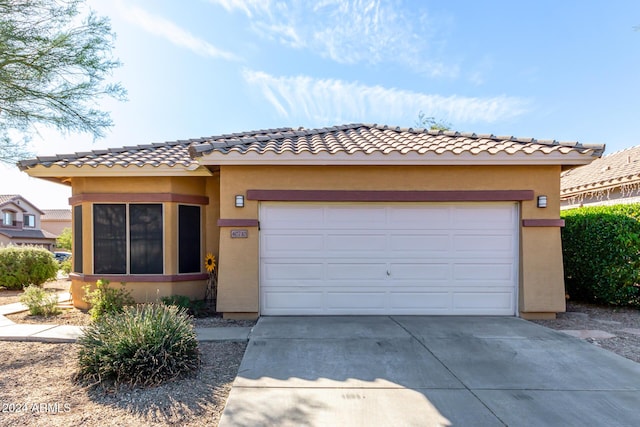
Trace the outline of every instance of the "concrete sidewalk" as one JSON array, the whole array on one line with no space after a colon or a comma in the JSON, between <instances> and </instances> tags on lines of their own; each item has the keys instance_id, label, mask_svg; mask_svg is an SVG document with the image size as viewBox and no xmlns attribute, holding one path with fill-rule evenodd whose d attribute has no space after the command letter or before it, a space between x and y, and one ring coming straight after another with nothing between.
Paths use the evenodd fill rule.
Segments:
<instances>
[{"instance_id":1,"label":"concrete sidewalk","mask_svg":"<svg viewBox=\"0 0 640 427\"><path fill-rule=\"evenodd\" d=\"M638 408L640 404L640 365L634 362L570 336L517 318L507 317L361 316L328 317L262 317L255 326L220 422L220 427L288 425L411 426L512 426L583 425L638 426Z\"/></svg>"},{"instance_id":2,"label":"concrete sidewalk","mask_svg":"<svg viewBox=\"0 0 640 427\"><path fill-rule=\"evenodd\" d=\"M0 305L0 341L27 341L61 343L70 342L74 342L83 334L83 327L81 326L46 324L39 325L33 324L17 324L5 317L5 315L26 311L27 307L21 303L13 303L15 304ZM248 327L212 327L208 328L195 328L198 340L202 342L221 341L247 342L252 328ZM59 294L59 303L70 301L70 294L66 293Z\"/></svg>"}]
</instances>

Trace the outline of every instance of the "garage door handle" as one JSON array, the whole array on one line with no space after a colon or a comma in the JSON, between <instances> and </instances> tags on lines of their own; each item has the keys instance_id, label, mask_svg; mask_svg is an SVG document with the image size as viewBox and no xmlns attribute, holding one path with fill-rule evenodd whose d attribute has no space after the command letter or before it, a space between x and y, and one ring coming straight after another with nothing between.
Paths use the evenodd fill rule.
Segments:
<instances>
[{"instance_id":1,"label":"garage door handle","mask_svg":"<svg viewBox=\"0 0 640 427\"><path fill-rule=\"evenodd\" d=\"M390 276L390 272L391 271L387 270L387 276Z\"/></svg>"}]
</instances>

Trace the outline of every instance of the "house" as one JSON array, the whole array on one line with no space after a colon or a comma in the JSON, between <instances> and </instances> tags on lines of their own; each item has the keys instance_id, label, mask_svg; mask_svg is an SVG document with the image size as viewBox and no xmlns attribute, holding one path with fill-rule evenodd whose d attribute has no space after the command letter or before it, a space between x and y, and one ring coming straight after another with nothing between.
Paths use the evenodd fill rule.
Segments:
<instances>
[{"instance_id":1,"label":"house","mask_svg":"<svg viewBox=\"0 0 640 427\"><path fill-rule=\"evenodd\" d=\"M72 187L74 258L72 281L74 304L82 306L82 286L102 278L125 283L139 302L173 294L203 298L206 284L205 255L212 252L218 261L218 309L227 318L254 318L259 315L413 314L518 315L527 318L551 318L565 309L559 211L561 171L588 164L601 155L605 146L457 132L399 128L376 125L354 124L317 129L281 128L35 158L18 163L29 176L53 180Z\"/></svg>"},{"instance_id":2,"label":"house","mask_svg":"<svg viewBox=\"0 0 640 427\"><path fill-rule=\"evenodd\" d=\"M71 228L72 220L71 209L43 209L43 214L41 217L41 229L57 237L61 234L64 229Z\"/></svg>"},{"instance_id":3,"label":"house","mask_svg":"<svg viewBox=\"0 0 640 427\"><path fill-rule=\"evenodd\" d=\"M0 213L1 217L0 228L0 246L13 245L34 245L41 246L49 250L53 250L55 246L56 236L41 229L41 217L44 213L31 203L19 195L0 195Z\"/></svg>"},{"instance_id":4,"label":"house","mask_svg":"<svg viewBox=\"0 0 640 427\"><path fill-rule=\"evenodd\" d=\"M561 176L561 209L567 209L585 206L608 205L640 202L640 145L610 154L594 161L590 164L563 172Z\"/></svg>"}]
</instances>

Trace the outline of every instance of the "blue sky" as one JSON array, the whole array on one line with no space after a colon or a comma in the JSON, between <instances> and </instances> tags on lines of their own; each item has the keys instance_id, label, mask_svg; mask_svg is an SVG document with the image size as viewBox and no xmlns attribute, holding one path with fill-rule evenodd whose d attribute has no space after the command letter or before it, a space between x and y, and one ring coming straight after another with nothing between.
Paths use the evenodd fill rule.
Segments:
<instances>
[{"instance_id":1,"label":"blue sky","mask_svg":"<svg viewBox=\"0 0 640 427\"><path fill-rule=\"evenodd\" d=\"M115 54L124 64L113 76L127 88L129 101L98 100L99 106L111 112L115 125L104 139L94 142L88 135L62 135L45 128L33 139L33 148L39 156L189 138L274 127L319 127L356 122L414 127L420 111L452 124L453 130L606 144L608 154L640 143L636 135L640 98L640 30L640 2L634 0L605 2L593 0L535 1L401 1L365 0L271 1L267 0L88 1L99 14L109 16L117 36ZM40 208L66 208L69 188L30 178L13 168L1 167L0 194L20 193Z\"/></svg>"}]
</instances>

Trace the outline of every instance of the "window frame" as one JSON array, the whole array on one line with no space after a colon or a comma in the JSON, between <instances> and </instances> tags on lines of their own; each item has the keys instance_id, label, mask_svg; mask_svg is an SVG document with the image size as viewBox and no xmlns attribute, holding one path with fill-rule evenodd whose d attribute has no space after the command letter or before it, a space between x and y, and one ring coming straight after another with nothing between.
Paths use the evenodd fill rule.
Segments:
<instances>
[{"instance_id":1,"label":"window frame","mask_svg":"<svg viewBox=\"0 0 640 427\"><path fill-rule=\"evenodd\" d=\"M177 231L176 248L176 252L177 260L176 258L177 273L178 275L185 274L195 274L203 272L203 266L204 262L203 253L204 244L203 239L203 206L198 204L180 203L177 206L177 222L176 227ZM182 272L180 268L180 238L181 234L180 225L180 206L199 208L199 234L198 239L199 239L198 262L199 269L196 271L186 272Z\"/></svg>"},{"instance_id":2,"label":"window frame","mask_svg":"<svg viewBox=\"0 0 640 427\"><path fill-rule=\"evenodd\" d=\"M166 246L165 248L166 229L165 225L166 215L166 210L165 203L159 202L149 202L145 203L141 202L107 202L103 203L91 203L91 219L92 229L91 238L92 242L91 247L92 247L91 268L92 274L115 276L129 276L164 275L166 270L165 260ZM162 249L161 247L162 268L160 272L156 273L131 273L131 247L130 212L130 205L157 205L161 207L161 235ZM124 205L125 207L125 272L123 273L110 273L106 272L100 273L96 273L96 265L95 260L96 256L95 245L95 205Z\"/></svg>"},{"instance_id":3,"label":"window frame","mask_svg":"<svg viewBox=\"0 0 640 427\"><path fill-rule=\"evenodd\" d=\"M36 216L33 214L24 214L23 217L23 227L28 228L36 228ZM33 225L29 225L27 219L28 218L33 218Z\"/></svg>"}]
</instances>

